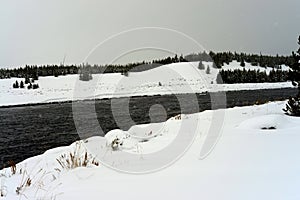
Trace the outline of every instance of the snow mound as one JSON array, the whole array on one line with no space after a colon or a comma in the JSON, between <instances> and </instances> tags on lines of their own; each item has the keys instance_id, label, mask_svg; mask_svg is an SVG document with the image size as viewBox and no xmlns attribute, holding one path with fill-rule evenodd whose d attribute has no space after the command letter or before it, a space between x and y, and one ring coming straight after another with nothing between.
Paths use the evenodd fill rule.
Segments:
<instances>
[{"instance_id":1,"label":"snow mound","mask_svg":"<svg viewBox=\"0 0 300 200\"><path fill-rule=\"evenodd\" d=\"M135 145L134 141L131 139L129 134L128 133L128 132L118 129L108 132L105 136L106 142L106 146L109 147L110 147L114 150L118 150L129 149L133 148Z\"/></svg>"},{"instance_id":2,"label":"snow mound","mask_svg":"<svg viewBox=\"0 0 300 200\"><path fill-rule=\"evenodd\" d=\"M297 125L289 119L289 116L287 116L276 114L271 114L269 115L258 116L254 118L251 118L242 122L239 126L239 128L244 129L260 129L265 130L280 129L284 129L294 127Z\"/></svg>"},{"instance_id":3,"label":"snow mound","mask_svg":"<svg viewBox=\"0 0 300 200\"><path fill-rule=\"evenodd\" d=\"M164 122L158 123L144 124L132 126L128 131L125 131L118 129L113 130L108 132L105 136L106 143L106 147L110 148L115 151L125 151L129 153L134 153L132 154L140 153L147 154L157 152L163 149L171 143L175 138L178 133L179 128L182 122L181 119L176 119L173 117Z\"/></svg>"},{"instance_id":4,"label":"snow mound","mask_svg":"<svg viewBox=\"0 0 300 200\"><path fill-rule=\"evenodd\" d=\"M158 136L158 135L162 135L162 132L164 128L165 124L166 123L153 123L155 124L147 125L143 125L135 126L131 127L128 131L132 137L141 142L145 141L149 141L148 140Z\"/></svg>"}]
</instances>

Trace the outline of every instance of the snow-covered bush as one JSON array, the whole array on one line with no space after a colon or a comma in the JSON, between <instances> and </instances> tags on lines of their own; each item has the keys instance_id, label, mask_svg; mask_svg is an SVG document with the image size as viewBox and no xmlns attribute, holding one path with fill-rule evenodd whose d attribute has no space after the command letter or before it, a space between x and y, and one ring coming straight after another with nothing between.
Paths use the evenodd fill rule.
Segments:
<instances>
[{"instance_id":1,"label":"snow-covered bush","mask_svg":"<svg viewBox=\"0 0 300 200\"><path fill-rule=\"evenodd\" d=\"M124 140L128 138L130 136L127 133L121 130L113 130L111 131L105 135L106 141L106 145L112 149L114 151L120 150L122 147L124 143Z\"/></svg>"}]
</instances>

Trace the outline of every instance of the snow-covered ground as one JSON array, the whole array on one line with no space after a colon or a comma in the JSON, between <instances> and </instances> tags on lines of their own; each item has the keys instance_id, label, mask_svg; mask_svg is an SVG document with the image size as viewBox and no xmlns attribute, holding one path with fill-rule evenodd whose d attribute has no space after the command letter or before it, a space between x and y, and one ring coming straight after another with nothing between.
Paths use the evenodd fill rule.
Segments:
<instances>
[{"instance_id":1,"label":"snow-covered ground","mask_svg":"<svg viewBox=\"0 0 300 200\"><path fill-rule=\"evenodd\" d=\"M199 159L200 151L205 140L215 111L206 111L201 113L189 115L183 115L179 118L171 118L166 123L133 126L129 131L133 136L149 136L152 130L158 131L157 137L151 137L146 141L142 141L132 136L128 137L128 133L117 129L109 132L106 138L96 137L72 144L71 146L52 149L41 155L24 161L16 165L16 174L12 175L10 167L0 171L1 189L5 200L24 199L141 199L237 199L282 199L295 200L300 198L299 186L300 182L299 172L300 166L300 160L298 154L300 150L300 118L288 116L281 112L286 102L273 102L264 105L232 108L218 111L225 111L225 118L218 123L222 126L222 134L217 144L209 156L204 159ZM169 167L154 173L138 175L118 172L100 163L98 167L89 162L87 166L69 170L63 168L56 159L62 162L77 148L77 157L92 149L99 149L107 152L104 157L108 158L114 156L118 157L123 151L139 155L142 163L148 161L144 155L166 148L176 137L180 124L185 120L189 121L198 120L199 125L196 131L196 137L192 145L182 157ZM108 144L118 136L123 144L118 151L112 151L109 145L100 145L101 141ZM122 166L122 163L115 162L114 167ZM87 155L89 161L95 155ZM17 196L16 192L17 187L21 187ZM185 128L186 135L188 136L189 130ZM31 182L25 186L29 177ZM65 159L59 158L65 153Z\"/></svg>"},{"instance_id":2,"label":"snow-covered ground","mask_svg":"<svg viewBox=\"0 0 300 200\"><path fill-rule=\"evenodd\" d=\"M216 76L219 70L212 68L212 63L204 62L205 70L198 70L198 62L193 62L189 63L178 63L162 66L148 71L136 73L132 72L126 77L118 73L110 74L93 75L93 80L87 82L79 81L78 75L71 75L55 77L39 77L38 83L40 88L35 90L19 89L13 89L12 86L16 80L21 81L22 79L15 78L9 79L4 79L0 80L0 105L12 105L33 103L53 102L71 100L116 97L148 95L165 94L192 93L199 93L209 91L251 90L257 89L280 88L293 87L290 82L278 83L274 83L220 84L216 84ZM242 68L235 61L223 67L225 69L231 69ZM246 68L265 70L271 70L263 68L251 66L246 62ZM210 74L206 74L206 70L209 65L210 69Z\"/></svg>"}]
</instances>

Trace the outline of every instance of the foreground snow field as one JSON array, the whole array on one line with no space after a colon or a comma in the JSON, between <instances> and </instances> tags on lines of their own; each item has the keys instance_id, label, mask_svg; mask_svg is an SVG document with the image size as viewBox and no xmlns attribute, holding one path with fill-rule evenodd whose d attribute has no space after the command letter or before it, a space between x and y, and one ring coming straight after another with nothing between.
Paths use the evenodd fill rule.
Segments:
<instances>
[{"instance_id":1,"label":"foreground snow field","mask_svg":"<svg viewBox=\"0 0 300 200\"><path fill-rule=\"evenodd\" d=\"M206 111L198 114L184 115L179 119L171 118L167 122L159 124L139 125L131 128L129 132L138 136L142 136L152 130L157 130L157 126L162 127L157 137L150 138L146 141L141 141L137 139L126 137L127 132L119 130L114 130L108 133L106 138L96 137L72 144L71 146L52 149L41 155L24 161L16 165L16 174L12 175L11 168L0 170L1 188L5 200L24 199L147 199L236 199L300 199L299 189L300 181L299 173L300 161L298 154L300 150L300 118L284 115L281 109L285 106L285 102L273 102L263 105L225 109L225 118L220 124L222 128L222 134L217 144L209 156L202 160L199 159L200 151L210 125L214 111ZM107 149L106 158L124 151L140 155L143 163L143 155L160 150L168 145L176 136L176 132L182 120L194 120L200 118L196 138L189 150L176 162L170 166L155 173L136 175L118 172L99 163L99 167L88 162L87 166L74 169L64 169L57 160L64 154L68 155L77 148L78 156L93 148ZM99 141L111 142L115 137L120 137L124 145L117 151L112 151L110 146L99 146ZM25 186L29 176L31 182ZM123 164L115 162L115 167ZM15 190L20 187L18 196ZM95 156L86 154L88 158Z\"/></svg>"},{"instance_id":2,"label":"foreground snow field","mask_svg":"<svg viewBox=\"0 0 300 200\"><path fill-rule=\"evenodd\" d=\"M199 93L209 91L251 90L259 89L282 88L293 87L291 82L275 83L222 84L216 85L216 77L219 69L213 69L212 63L204 62L205 70L198 70L198 62L191 62L189 63L177 63L163 66L147 71L136 73L133 72L127 77L117 73L111 74L101 74L93 75L93 80L87 82L79 81L78 75L71 75L55 77L39 77L38 83L40 88L36 90L18 89L13 89L12 86L16 80L21 81L19 78L5 79L0 80L0 105L12 105L33 103L54 102L71 100L116 97L147 95L168 94L191 93ZM243 69L239 65L239 63L234 61L227 65L223 66L224 69ZM271 68L266 68L252 66L246 62L246 69L265 71L269 72ZM210 74L206 74L206 70L209 65L210 70ZM287 70L287 66L282 66L282 70Z\"/></svg>"}]
</instances>

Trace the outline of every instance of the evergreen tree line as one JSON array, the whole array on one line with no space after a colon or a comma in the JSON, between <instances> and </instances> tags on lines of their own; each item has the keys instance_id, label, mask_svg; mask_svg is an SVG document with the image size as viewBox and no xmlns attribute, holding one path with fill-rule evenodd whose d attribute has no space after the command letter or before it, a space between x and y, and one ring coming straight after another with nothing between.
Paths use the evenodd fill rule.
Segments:
<instances>
[{"instance_id":1,"label":"evergreen tree line","mask_svg":"<svg viewBox=\"0 0 300 200\"><path fill-rule=\"evenodd\" d=\"M43 65L39 66L35 65L27 65L23 67L12 69L0 69L0 79L15 77L22 78L32 78L37 80L39 76L56 76L54 77L70 74L86 73L88 71L89 74L109 73L121 73L125 75L130 71L137 72L149 70L163 65L180 62L203 61L212 62L213 60L215 64L214 67L219 68L225 64L229 64L231 61L236 60L242 63L248 62L255 66L258 65L264 67L269 66L280 70L280 65L284 64L290 66L293 62L292 56L272 56L252 54L226 52L218 53L210 52L203 52L196 54L190 54L186 56L181 55L181 56L176 55L172 57L162 58L164 59L159 59L148 62L145 61L141 62L132 63L124 65L92 65L88 64L74 65Z\"/></svg>"},{"instance_id":2,"label":"evergreen tree line","mask_svg":"<svg viewBox=\"0 0 300 200\"><path fill-rule=\"evenodd\" d=\"M162 59L153 60L152 62L144 62L146 61L141 62L131 63L124 65L91 65L87 63L79 65L43 65L39 66L35 65L26 65L25 67L21 67L12 69L0 69L0 79L10 78L14 77L19 78L32 78L37 80L39 76L55 76L55 77L64 75L73 74L80 74L85 79L86 74L112 73L127 73L130 71L135 72L139 72L148 70L164 65L179 62L186 62L182 55L179 58L176 54L174 57L169 57Z\"/></svg>"},{"instance_id":3,"label":"evergreen tree line","mask_svg":"<svg viewBox=\"0 0 300 200\"><path fill-rule=\"evenodd\" d=\"M276 69L271 70L269 74L268 75L265 71L253 70L248 70L244 69L242 70L238 69L234 70L225 70L221 69L219 73L219 76L221 76L223 83L229 84L240 83L252 83L273 82L284 82L290 80L291 75L291 71L274 70ZM220 80L220 77L218 77L217 80Z\"/></svg>"},{"instance_id":4,"label":"evergreen tree line","mask_svg":"<svg viewBox=\"0 0 300 200\"><path fill-rule=\"evenodd\" d=\"M280 66L284 64L288 66L290 66L293 62L293 57L291 56L280 56L278 55L274 56L268 55L239 53L235 52L234 53L230 52L223 52L215 53L211 51L208 54L205 52L200 53L196 54L191 54L187 56L185 56L185 60L192 61L205 61L210 62L214 61L215 64L217 68L221 68L224 64L228 64L233 61L235 60L242 63L243 64L240 65L245 66L245 62L251 63L254 66L268 67L272 67L280 70Z\"/></svg>"}]
</instances>

